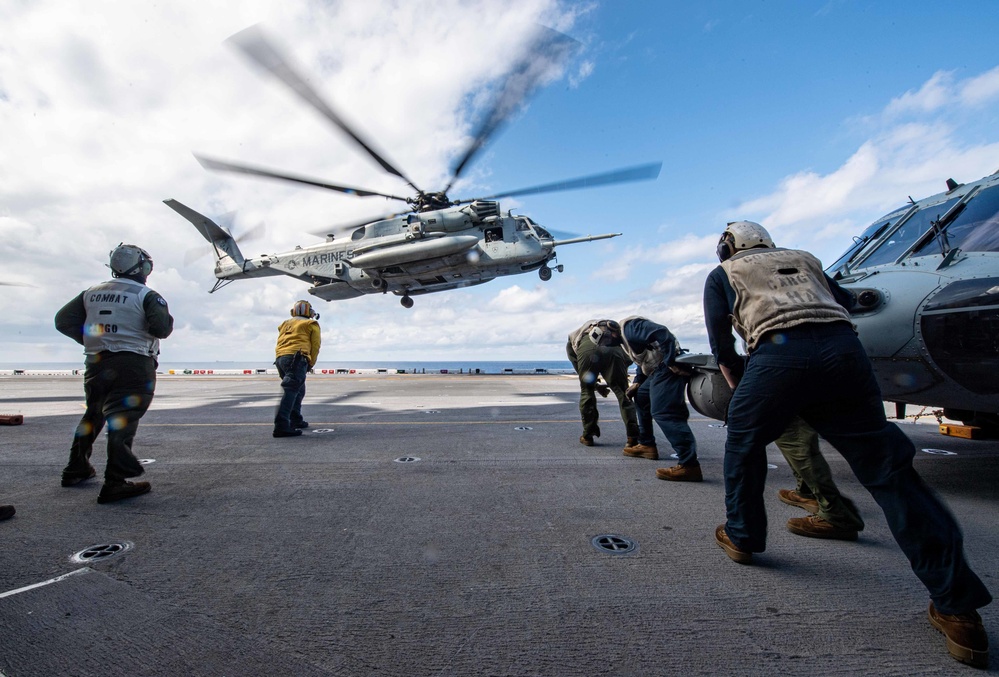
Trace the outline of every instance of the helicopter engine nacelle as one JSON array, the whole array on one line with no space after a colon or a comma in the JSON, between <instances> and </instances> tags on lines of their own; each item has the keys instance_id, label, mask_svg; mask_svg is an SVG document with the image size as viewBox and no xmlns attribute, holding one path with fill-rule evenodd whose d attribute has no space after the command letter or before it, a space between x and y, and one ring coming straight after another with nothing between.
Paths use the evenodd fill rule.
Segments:
<instances>
[{"instance_id":1,"label":"helicopter engine nacelle","mask_svg":"<svg viewBox=\"0 0 999 677\"><path fill-rule=\"evenodd\" d=\"M499 217L500 213L499 204L497 201L482 200L475 200L462 210L470 213L474 222L482 222L491 217Z\"/></svg>"},{"instance_id":2,"label":"helicopter engine nacelle","mask_svg":"<svg viewBox=\"0 0 999 677\"><path fill-rule=\"evenodd\" d=\"M422 230L427 233L438 232L458 232L473 227L473 218L463 210L439 210L437 211L425 212L411 216L410 229L414 225L417 218L422 224Z\"/></svg>"}]
</instances>

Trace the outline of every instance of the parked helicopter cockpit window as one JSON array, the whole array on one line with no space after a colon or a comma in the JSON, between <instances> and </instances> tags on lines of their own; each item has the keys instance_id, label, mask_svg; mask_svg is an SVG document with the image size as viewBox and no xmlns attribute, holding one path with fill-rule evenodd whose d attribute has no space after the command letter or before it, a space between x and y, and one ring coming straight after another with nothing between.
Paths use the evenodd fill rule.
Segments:
<instances>
[{"instance_id":1,"label":"parked helicopter cockpit window","mask_svg":"<svg viewBox=\"0 0 999 677\"><path fill-rule=\"evenodd\" d=\"M945 214L960 198L953 199L927 207L921 209L900 223L898 227L886 237L881 240L869 254L859 262L856 268L866 268L895 262L913 246L921 236L931 228L933 222Z\"/></svg>"},{"instance_id":2,"label":"parked helicopter cockpit window","mask_svg":"<svg viewBox=\"0 0 999 677\"><path fill-rule=\"evenodd\" d=\"M876 240L906 214L909 208L903 207L879 219L866 228L860 236L854 237L854 241L848 249L834 262L827 269L828 274L837 275L841 278L849 273L850 265L854 260L859 258L859 254L866 245Z\"/></svg>"},{"instance_id":3,"label":"parked helicopter cockpit window","mask_svg":"<svg viewBox=\"0 0 999 677\"><path fill-rule=\"evenodd\" d=\"M944 230L940 236L928 238L913 255L925 255L940 254L953 249L959 248L963 251L992 252L999 251L999 186L994 186L981 192L970 200L965 207Z\"/></svg>"}]
</instances>

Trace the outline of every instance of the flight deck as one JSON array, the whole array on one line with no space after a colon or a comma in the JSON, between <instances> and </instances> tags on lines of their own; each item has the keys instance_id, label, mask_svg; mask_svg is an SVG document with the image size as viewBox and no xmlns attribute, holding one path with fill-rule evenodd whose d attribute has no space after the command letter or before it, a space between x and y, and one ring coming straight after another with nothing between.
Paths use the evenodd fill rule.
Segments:
<instances>
[{"instance_id":1,"label":"flight deck","mask_svg":"<svg viewBox=\"0 0 999 677\"><path fill-rule=\"evenodd\" d=\"M143 461L152 493L105 506L96 503L106 457L101 436L92 460L99 477L66 489L58 481L83 404L82 376L0 375L0 414L22 414L23 424L0 426L0 504L15 504L17 516L0 524L0 675L11 677L54 675L774 675L959 675L973 672L947 656L943 638L925 619L929 598L890 535L880 511L835 451L822 443L840 489L856 502L867 525L857 542L826 541L791 535L783 523L807 513L779 502L776 490L795 486L791 472L774 445L768 448L769 547L748 566L733 563L714 542L713 529L725 519L722 467L725 431L721 423L693 414L691 421L705 478L700 484L661 482L654 470L676 462L659 430L660 462L622 456L625 434L614 397L599 400L601 436L593 448L579 445L578 381L570 375L381 374L309 376L303 412L311 425L300 438L272 439L272 422L280 391L276 375L160 375L152 407L141 422L133 451ZM932 417L900 425L917 446L916 469L942 496L963 526L969 561L995 595L999 590L999 441L942 437ZM999 640L999 613L995 604L980 610L994 648Z\"/></svg>"}]
</instances>

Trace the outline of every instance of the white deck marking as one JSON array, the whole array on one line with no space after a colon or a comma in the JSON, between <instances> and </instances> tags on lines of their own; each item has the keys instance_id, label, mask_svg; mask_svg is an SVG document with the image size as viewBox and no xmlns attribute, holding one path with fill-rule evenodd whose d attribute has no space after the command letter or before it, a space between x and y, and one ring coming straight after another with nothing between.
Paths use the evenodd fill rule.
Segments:
<instances>
[{"instance_id":1,"label":"white deck marking","mask_svg":"<svg viewBox=\"0 0 999 677\"><path fill-rule=\"evenodd\" d=\"M43 582L33 584L20 588L6 592L0 593L0 599L8 597L34 589L46 586L50 584L56 583L75 575L92 572L93 570L89 568L82 568Z\"/></svg>"}]
</instances>

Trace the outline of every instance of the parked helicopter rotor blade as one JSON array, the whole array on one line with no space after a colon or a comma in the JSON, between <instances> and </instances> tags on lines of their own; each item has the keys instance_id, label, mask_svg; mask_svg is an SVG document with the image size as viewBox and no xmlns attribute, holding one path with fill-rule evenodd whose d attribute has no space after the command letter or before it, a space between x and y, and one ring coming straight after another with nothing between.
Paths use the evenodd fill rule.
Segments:
<instances>
[{"instance_id":1,"label":"parked helicopter rotor blade","mask_svg":"<svg viewBox=\"0 0 999 677\"><path fill-rule=\"evenodd\" d=\"M662 162L657 162L594 175L499 193L476 199L494 199L516 196L556 192L602 186L607 185L653 179L657 178L661 170ZM472 200L455 201L455 204L463 204Z\"/></svg>"},{"instance_id":2,"label":"parked helicopter rotor blade","mask_svg":"<svg viewBox=\"0 0 999 677\"><path fill-rule=\"evenodd\" d=\"M528 44L523 55L504 77L502 85L475 133L471 143L454 166L451 178L442 192L446 194L469 163L496 133L503 124L538 87L546 78L550 77L566 63L579 46L577 40L541 25Z\"/></svg>"},{"instance_id":3,"label":"parked helicopter rotor blade","mask_svg":"<svg viewBox=\"0 0 999 677\"><path fill-rule=\"evenodd\" d=\"M203 167L210 170L225 171L281 180L309 185L360 197L378 196L401 201L408 202L408 198L396 196L375 191L329 183L321 180L244 164L212 159L195 153L195 157Z\"/></svg>"},{"instance_id":4,"label":"parked helicopter rotor blade","mask_svg":"<svg viewBox=\"0 0 999 677\"><path fill-rule=\"evenodd\" d=\"M403 173L382 156L332 109L306 81L292 67L267 38L259 26L252 26L230 37L227 41L236 47L248 58L280 80L302 99L346 134L366 152L387 172L400 178L416 191L421 192Z\"/></svg>"}]
</instances>

